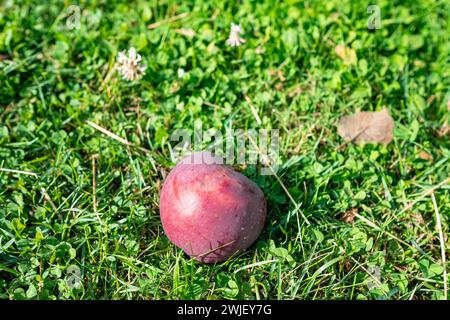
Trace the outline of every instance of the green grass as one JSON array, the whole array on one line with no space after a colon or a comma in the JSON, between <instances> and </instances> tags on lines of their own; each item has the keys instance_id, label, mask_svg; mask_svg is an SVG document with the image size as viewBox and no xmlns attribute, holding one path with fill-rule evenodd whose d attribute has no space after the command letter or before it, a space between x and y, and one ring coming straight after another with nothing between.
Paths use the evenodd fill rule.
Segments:
<instances>
[{"instance_id":1,"label":"green grass","mask_svg":"<svg viewBox=\"0 0 450 320\"><path fill-rule=\"evenodd\" d=\"M376 1L381 9L381 29L370 31L367 27L367 6L373 2L339 0L317 1L230 1L162 1L81 1L82 14L80 29L67 30L65 12L71 2L27 1L5 1L0 6L0 196L0 298L11 299L444 299L444 270L441 249L449 255L450 182L439 184L450 176L450 137L436 134L449 120L450 80L449 1ZM200 119L204 128L279 129L281 164L277 179L273 176L260 176L253 166L236 166L262 188L268 200L268 222L257 243L249 251L222 264L204 266L190 259L166 239L159 218L159 188L172 165L170 135L177 128L191 128ZM345 144L335 131L339 116L359 110L378 111L386 105L396 122L394 141L386 146ZM118 51L135 46L148 66L145 76L139 82L124 82L117 73L111 73ZM241 23L246 44L234 49L225 45L231 22ZM333 48L341 42L357 51L358 64L347 66L336 56ZM86 124L88 120L133 143L128 147ZM353 224L342 221L344 213L354 208L359 212ZM244 96L248 96L262 121L259 126ZM176 32L179 28L195 30L193 39ZM444 243L440 243L436 217L440 216ZM81 269L81 281L77 282L72 273L74 266ZM187 71L183 79L177 78L178 67ZM173 22L165 19L184 13L188 14ZM8 172L3 169L31 172L36 175ZM153 30L146 25L166 20ZM295 203L290 200L280 181L287 189Z\"/></svg>"}]
</instances>

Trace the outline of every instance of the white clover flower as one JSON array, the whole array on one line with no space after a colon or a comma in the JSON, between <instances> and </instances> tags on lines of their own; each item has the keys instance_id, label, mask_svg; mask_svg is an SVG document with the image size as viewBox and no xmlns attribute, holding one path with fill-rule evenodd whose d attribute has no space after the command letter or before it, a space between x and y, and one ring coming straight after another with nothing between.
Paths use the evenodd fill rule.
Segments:
<instances>
[{"instance_id":1,"label":"white clover flower","mask_svg":"<svg viewBox=\"0 0 450 320\"><path fill-rule=\"evenodd\" d=\"M231 25L231 29L229 37L226 41L226 44L232 47L239 46L246 41L242 37L241 39L239 35L242 31L240 24L237 25L233 23Z\"/></svg>"},{"instance_id":2,"label":"white clover flower","mask_svg":"<svg viewBox=\"0 0 450 320\"><path fill-rule=\"evenodd\" d=\"M128 57L125 51L119 52L117 60L117 68L120 74L122 75L123 79L130 81L135 80L139 80L143 76L146 69L146 65L139 65L142 59L141 55L137 54L135 47L131 47L128 51Z\"/></svg>"},{"instance_id":3,"label":"white clover flower","mask_svg":"<svg viewBox=\"0 0 450 320\"><path fill-rule=\"evenodd\" d=\"M179 68L177 71L178 78L182 79L183 78L185 74L185 70L183 68Z\"/></svg>"}]
</instances>

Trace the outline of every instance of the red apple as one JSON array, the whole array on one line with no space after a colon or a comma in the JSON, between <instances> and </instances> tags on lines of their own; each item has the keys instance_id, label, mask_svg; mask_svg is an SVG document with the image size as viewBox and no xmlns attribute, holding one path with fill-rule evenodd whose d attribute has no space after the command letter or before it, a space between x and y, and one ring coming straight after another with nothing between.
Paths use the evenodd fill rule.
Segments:
<instances>
[{"instance_id":1,"label":"red apple","mask_svg":"<svg viewBox=\"0 0 450 320\"><path fill-rule=\"evenodd\" d=\"M214 157L208 152L200 152L189 156L181 161L170 173L165 181L161 191L160 200L160 214L163 228L170 241L182 249L190 256L204 263L213 263L223 261L236 253L244 251L256 240L264 226L266 215L266 202L263 192L256 184L243 175L235 171L230 167L220 164L221 158Z\"/></svg>"}]
</instances>

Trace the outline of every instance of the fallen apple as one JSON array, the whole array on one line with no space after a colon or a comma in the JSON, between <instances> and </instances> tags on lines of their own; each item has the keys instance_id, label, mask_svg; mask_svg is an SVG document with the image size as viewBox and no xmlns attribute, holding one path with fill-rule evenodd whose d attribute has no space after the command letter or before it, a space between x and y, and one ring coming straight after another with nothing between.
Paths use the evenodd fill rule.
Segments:
<instances>
[{"instance_id":1,"label":"fallen apple","mask_svg":"<svg viewBox=\"0 0 450 320\"><path fill-rule=\"evenodd\" d=\"M245 250L257 239L264 225L266 217L266 202L263 192L255 183L243 175L235 171L231 167L218 163L219 159L208 152L200 152L188 156L175 166L167 177L162 188L160 198L160 214L163 228L170 241L182 249L190 256L203 263L213 263L223 261L229 257Z\"/></svg>"}]
</instances>

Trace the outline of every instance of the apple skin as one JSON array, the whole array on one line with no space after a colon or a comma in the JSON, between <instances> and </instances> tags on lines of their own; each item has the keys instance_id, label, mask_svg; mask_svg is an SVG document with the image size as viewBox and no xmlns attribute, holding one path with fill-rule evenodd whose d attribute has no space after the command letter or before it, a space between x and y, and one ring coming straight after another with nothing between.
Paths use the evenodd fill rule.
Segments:
<instances>
[{"instance_id":1,"label":"apple skin","mask_svg":"<svg viewBox=\"0 0 450 320\"><path fill-rule=\"evenodd\" d=\"M162 188L160 196L160 216L164 230L169 240L193 258L203 263L212 263L224 261L229 257L245 250L256 240L264 227L267 211L266 201L263 192L255 183L226 165L219 164L222 159L213 156L208 152L199 152L188 156L175 166L167 177Z\"/></svg>"}]
</instances>

